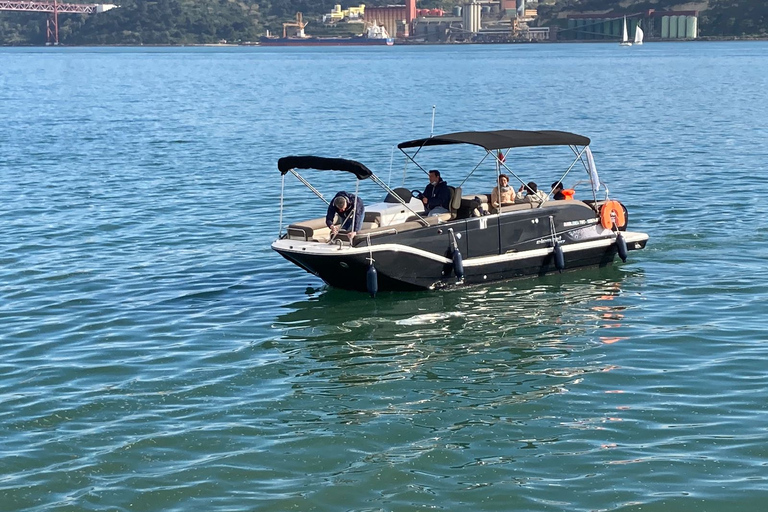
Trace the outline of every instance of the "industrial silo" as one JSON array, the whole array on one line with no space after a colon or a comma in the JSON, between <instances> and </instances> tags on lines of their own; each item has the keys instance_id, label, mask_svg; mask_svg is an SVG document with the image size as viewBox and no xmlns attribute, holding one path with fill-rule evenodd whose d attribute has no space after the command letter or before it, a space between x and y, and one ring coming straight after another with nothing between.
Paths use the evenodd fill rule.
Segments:
<instances>
[{"instance_id":1,"label":"industrial silo","mask_svg":"<svg viewBox=\"0 0 768 512\"><path fill-rule=\"evenodd\" d=\"M688 38L692 39L696 39L698 34L697 20L697 16L687 16L686 19L686 33Z\"/></svg>"},{"instance_id":2,"label":"industrial silo","mask_svg":"<svg viewBox=\"0 0 768 512\"><path fill-rule=\"evenodd\" d=\"M457 17L461 17L462 15L462 7L460 6L454 6L453 9L453 16Z\"/></svg>"},{"instance_id":3,"label":"industrial silo","mask_svg":"<svg viewBox=\"0 0 768 512\"><path fill-rule=\"evenodd\" d=\"M576 39L580 40L584 40L585 20L583 19L577 19L577 24Z\"/></svg>"},{"instance_id":4,"label":"industrial silo","mask_svg":"<svg viewBox=\"0 0 768 512\"><path fill-rule=\"evenodd\" d=\"M610 31L611 28L610 21L604 20L603 19L600 27L600 31L602 35L600 39L609 39L611 34Z\"/></svg>"},{"instance_id":5,"label":"industrial silo","mask_svg":"<svg viewBox=\"0 0 768 512\"><path fill-rule=\"evenodd\" d=\"M670 25L668 16L663 16L661 22L661 38L664 39L668 39L669 37L669 25Z\"/></svg>"},{"instance_id":6,"label":"industrial silo","mask_svg":"<svg viewBox=\"0 0 768 512\"><path fill-rule=\"evenodd\" d=\"M679 16L678 19L678 38L682 38L681 39L690 37L686 32L687 24L686 19L687 21L687 16Z\"/></svg>"},{"instance_id":7,"label":"industrial silo","mask_svg":"<svg viewBox=\"0 0 768 512\"><path fill-rule=\"evenodd\" d=\"M464 30L471 33L478 33L480 29L481 11L481 5L475 1L464 4L462 11L463 13L463 18Z\"/></svg>"},{"instance_id":8,"label":"industrial silo","mask_svg":"<svg viewBox=\"0 0 768 512\"><path fill-rule=\"evenodd\" d=\"M669 17L669 39L678 39L678 16L674 15Z\"/></svg>"}]
</instances>

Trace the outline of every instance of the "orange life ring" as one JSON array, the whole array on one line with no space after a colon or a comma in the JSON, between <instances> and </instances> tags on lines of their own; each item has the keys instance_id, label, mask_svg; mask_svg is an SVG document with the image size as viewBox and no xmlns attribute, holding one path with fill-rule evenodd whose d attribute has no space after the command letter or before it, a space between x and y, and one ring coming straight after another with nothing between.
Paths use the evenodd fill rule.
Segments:
<instances>
[{"instance_id":1,"label":"orange life ring","mask_svg":"<svg viewBox=\"0 0 768 512\"><path fill-rule=\"evenodd\" d=\"M613 200L609 200L602 205L600 213L601 224L606 229L613 229L614 222L618 230L626 226L626 219L622 205L617 201Z\"/></svg>"},{"instance_id":2,"label":"orange life ring","mask_svg":"<svg viewBox=\"0 0 768 512\"><path fill-rule=\"evenodd\" d=\"M575 192L575 190L573 189L563 189L561 193L565 196L565 200L573 200Z\"/></svg>"}]
</instances>

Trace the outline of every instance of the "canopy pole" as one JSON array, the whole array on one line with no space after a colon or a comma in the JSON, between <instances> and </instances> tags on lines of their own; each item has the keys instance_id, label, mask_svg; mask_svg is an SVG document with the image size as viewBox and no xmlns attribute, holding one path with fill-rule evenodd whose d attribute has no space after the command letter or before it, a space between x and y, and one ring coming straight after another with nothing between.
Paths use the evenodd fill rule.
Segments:
<instances>
[{"instance_id":1,"label":"canopy pole","mask_svg":"<svg viewBox=\"0 0 768 512\"><path fill-rule=\"evenodd\" d=\"M582 160L581 157L586 149L586 145L581 151L577 151L576 146L570 145L569 147L576 156L574 161L568 168L565 172L557 182L562 184L563 180L565 179L572 169L576 163ZM548 194L548 198L552 194L553 190L551 188Z\"/></svg>"},{"instance_id":2,"label":"canopy pole","mask_svg":"<svg viewBox=\"0 0 768 512\"><path fill-rule=\"evenodd\" d=\"M505 162L502 162L501 165L506 170L513 176L522 184L520 185L526 186L526 183L518 176L507 166Z\"/></svg>"},{"instance_id":3,"label":"canopy pole","mask_svg":"<svg viewBox=\"0 0 768 512\"><path fill-rule=\"evenodd\" d=\"M355 198L354 205L351 204L350 206L352 209L352 222L351 231L355 231L356 219L356 209L357 201L359 201L359 186L360 180L355 180ZM350 237L350 246L353 241Z\"/></svg>"},{"instance_id":4,"label":"canopy pole","mask_svg":"<svg viewBox=\"0 0 768 512\"><path fill-rule=\"evenodd\" d=\"M318 197L322 200L328 205L330 206L330 202L324 198L322 194L305 179L293 169L288 170L301 182L306 186Z\"/></svg>"},{"instance_id":5,"label":"canopy pole","mask_svg":"<svg viewBox=\"0 0 768 512\"><path fill-rule=\"evenodd\" d=\"M390 163L389 174L387 182L389 184L391 184L392 173L394 157L394 151L395 147L393 144L391 152Z\"/></svg>"},{"instance_id":6,"label":"canopy pole","mask_svg":"<svg viewBox=\"0 0 768 512\"><path fill-rule=\"evenodd\" d=\"M432 105L432 118L430 134L430 138L433 137L435 120L436 105Z\"/></svg>"},{"instance_id":7,"label":"canopy pole","mask_svg":"<svg viewBox=\"0 0 768 512\"><path fill-rule=\"evenodd\" d=\"M577 153L576 146L569 146L576 155L576 159L566 173L567 174L570 170L577 162L581 162L585 170L589 176L594 200L596 205L597 201L596 193L601 183L597 177L597 183L594 183L594 179L588 162L585 162L583 158L584 153L588 151L588 149L591 154L591 150L589 150L589 146L585 146L580 152ZM602 184L606 190L606 200L608 196L608 187Z\"/></svg>"},{"instance_id":8,"label":"canopy pole","mask_svg":"<svg viewBox=\"0 0 768 512\"><path fill-rule=\"evenodd\" d=\"M429 223L418 213L411 208L408 203L407 203L386 184L379 178L374 174L369 178L377 184L383 188L393 197L407 209L417 217L426 227Z\"/></svg>"},{"instance_id":9,"label":"canopy pole","mask_svg":"<svg viewBox=\"0 0 768 512\"><path fill-rule=\"evenodd\" d=\"M428 171L423 168L419 163L415 161L415 157L419 154L417 153L421 150L421 146L416 152L412 157L406 152L402 149L400 149L403 154L420 169L426 174L428 174ZM405 170L404 172L404 181L405 179ZM406 164L407 166L407 161Z\"/></svg>"},{"instance_id":10,"label":"canopy pole","mask_svg":"<svg viewBox=\"0 0 768 512\"><path fill-rule=\"evenodd\" d=\"M463 187L464 184L480 166L491 152L491 151L486 149L486 155L481 160L472 170L460 184L459 187Z\"/></svg>"},{"instance_id":11,"label":"canopy pole","mask_svg":"<svg viewBox=\"0 0 768 512\"><path fill-rule=\"evenodd\" d=\"M282 238L282 225L283 219L284 197L285 177L284 173L281 177L281 185L280 200L279 223L279 228L278 239Z\"/></svg>"}]
</instances>

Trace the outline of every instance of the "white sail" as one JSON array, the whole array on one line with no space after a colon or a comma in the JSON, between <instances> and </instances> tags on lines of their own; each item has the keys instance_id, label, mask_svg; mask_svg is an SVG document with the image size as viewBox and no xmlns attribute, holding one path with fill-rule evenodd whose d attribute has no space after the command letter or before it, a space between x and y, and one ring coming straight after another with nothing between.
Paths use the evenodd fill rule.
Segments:
<instances>
[{"instance_id":1,"label":"white sail","mask_svg":"<svg viewBox=\"0 0 768 512\"><path fill-rule=\"evenodd\" d=\"M642 45L643 43L644 32L643 31L638 22L635 33L634 42L635 45Z\"/></svg>"},{"instance_id":2,"label":"white sail","mask_svg":"<svg viewBox=\"0 0 768 512\"><path fill-rule=\"evenodd\" d=\"M626 17L626 15L623 20L623 31L622 40L620 44L620 45L625 46L631 46L632 42L629 41L627 28Z\"/></svg>"}]
</instances>

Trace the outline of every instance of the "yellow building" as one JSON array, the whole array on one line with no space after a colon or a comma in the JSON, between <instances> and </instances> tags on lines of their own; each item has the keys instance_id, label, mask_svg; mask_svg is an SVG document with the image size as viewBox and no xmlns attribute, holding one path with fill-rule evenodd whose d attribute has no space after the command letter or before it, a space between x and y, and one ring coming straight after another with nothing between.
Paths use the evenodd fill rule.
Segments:
<instances>
[{"instance_id":1,"label":"yellow building","mask_svg":"<svg viewBox=\"0 0 768 512\"><path fill-rule=\"evenodd\" d=\"M330 13L323 16L323 22L334 22L346 19L351 20L359 20L363 19L365 10L365 5L361 4L357 7L351 7L348 9L342 9L340 4L336 4Z\"/></svg>"}]
</instances>

